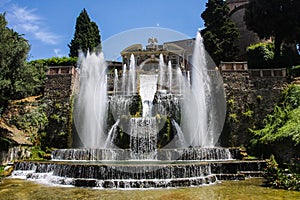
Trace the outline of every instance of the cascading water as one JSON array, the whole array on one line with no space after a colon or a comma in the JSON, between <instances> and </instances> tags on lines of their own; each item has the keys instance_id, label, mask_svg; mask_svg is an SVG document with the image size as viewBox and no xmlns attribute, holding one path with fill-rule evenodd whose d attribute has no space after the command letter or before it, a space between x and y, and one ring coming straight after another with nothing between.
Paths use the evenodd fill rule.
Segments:
<instances>
[{"instance_id":1,"label":"cascading water","mask_svg":"<svg viewBox=\"0 0 300 200\"><path fill-rule=\"evenodd\" d=\"M173 74L171 61L168 61L168 72L169 82L168 80L169 85L168 86L170 87L168 87L170 95L172 92L172 79L173 77L172 76Z\"/></svg>"},{"instance_id":2,"label":"cascading water","mask_svg":"<svg viewBox=\"0 0 300 200\"><path fill-rule=\"evenodd\" d=\"M176 71L177 81L177 88L178 86L177 92L178 94L182 94L182 87L184 79L183 74L182 76L182 72L179 66Z\"/></svg>"},{"instance_id":3,"label":"cascading water","mask_svg":"<svg viewBox=\"0 0 300 200\"><path fill-rule=\"evenodd\" d=\"M128 95L133 94L137 93L136 92L136 73L135 58L133 54L132 54L130 58L129 74L128 85Z\"/></svg>"},{"instance_id":4,"label":"cascading water","mask_svg":"<svg viewBox=\"0 0 300 200\"><path fill-rule=\"evenodd\" d=\"M140 93L143 109L142 117L151 117L152 115L152 111L153 101L157 88L157 75L140 75Z\"/></svg>"},{"instance_id":5,"label":"cascading water","mask_svg":"<svg viewBox=\"0 0 300 200\"><path fill-rule=\"evenodd\" d=\"M115 139L117 135L116 136L117 132L117 127L119 124L120 120L118 119L114 125L112 127L108 134L107 138L105 142L104 148L112 148L113 146L113 142Z\"/></svg>"},{"instance_id":6,"label":"cascading water","mask_svg":"<svg viewBox=\"0 0 300 200\"><path fill-rule=\"evenodd\" d=\"M184 131L189 134L189 142L192 146L209 147L214 147L218 141L225 119L226 106L223 82L219 72L210 57L206 53L200 33L198 32L194 49L192 64L192 69L191 88L185 90L185 97L183 116ZM190 109L190 105L193 105L193 109Z\"/></svg>"},{"instance_id":7,"label":"cascading water","mask_svg":"<svg viewBox=\"0 0 300 200\"><path fill-rule=\"evenodd\" d=\"M116 68L114 71L114 95L117 95L118 89L119 80L118 77L118 71Z\"/></svg>"},{"instance_id":8,"label":"cascading water","mask_svg":"<svg viewBox=\"0 0 300 200\"><path fill-rule=\"evenodd\" d=\"M187 79L189 86L191 84L190 73L190 71L187 71Z\"/></svg>"},{"instance_id":9,"label":"cascading water","mask_svg":"<svg viewBox=\"0 0 300 200\"><path fill-rule=\"evenodd\" d=\"M141 118L132 118L130 121L131 131L130 135L131 135L130 145L131 153L131 158L137 160L151 160L156 159L157 145L157 136L156 136L158 129L155 117L143 117Z\"/></svg>"},{"instance_id":10,"label":"cascading water","mask_svg":"<svg viewBox=\"0 0 300 200\"><path fill-rule=\"evenodd\" d=\"M26 177L39 177L41 173L47 173L54 177L52 181L70 185L109 188L142 188L165 187L180 187L198 185L216 182L216 175L212 174L212 168L218 173L220 161L231 159L230 150L223 148L207 148L215 145L222 127L224 110L224 92L221 78L218 71L208 67L200 34L197 34L192 66L191 81L189 71L183 76L179 66L173 68L169 60L167 67L162 53L158 59L151 56L148 66L157 65L152 69L143 70L141 66L136 66L134 54L131 55L129 69L124 65L121 79L116 69L114 73L114 93L107 98L107 81L106 66L103 55L89 54L79 59L80 67L80 91L76 100L75 119L76 127L84 148L80 149L65 149L53 151L52 156L53 160L42 163L31 162L25 163L20 162L16 166L16 170L30 170Z\"/></svg>"},{"instance_id":11,"label":"cascading water","mask_svg":"<svg viewBox=\"0 0 300 200\"><path fill-rule=\"evenodd\" d=\"M122 94L125 95L126 93L126 88L125 90L126 86L126 64L123 65L122 78L122 87L121 85Z\"/></svg>"},{"instance_id":12,"label":"cascading water","mask_svg":"<svg viewBox=\"0 0 300 200\"><path fill-rule=\"evenodd\" d=\"M163 87L165 84L165 66L164 59L162 54L160 54L159 57L159 90L162 91L164 90L164 87Z\"/></svg>"},{"instance_id":13,"label":"cascading water","mask_svg":"<svg viewBox=\"0 0 300 200\"><path fill-rule=\"evenodd\" d=\"M175 147L178 148L184 148L188 146L186 142L186 140L184 134L181 129L178 123L173 119L172 118L171 122L173 126L174 128L175 126L176 132L176 136L177 138L175 140L176 144Z\"/></svg>"},{"instance_id":14,"label":"cascading water","mask_svg":"<svg viewBox=\"0 0 300 200\"><path fill-rule=\"evenodd\" d=\"M106 116L107 96L106 75L105 71L107 67L103 54L101 53L98 55L94 53L90 54L89 51L86 56L83 55L79 56L80 76L80 90L76 102L74 113L74 118L77 132L78 132L81 142L85 147L92 148L101 148L103 147L106 136L104 129L106 120L105 117Z\"/></svg>"}]
</instances>

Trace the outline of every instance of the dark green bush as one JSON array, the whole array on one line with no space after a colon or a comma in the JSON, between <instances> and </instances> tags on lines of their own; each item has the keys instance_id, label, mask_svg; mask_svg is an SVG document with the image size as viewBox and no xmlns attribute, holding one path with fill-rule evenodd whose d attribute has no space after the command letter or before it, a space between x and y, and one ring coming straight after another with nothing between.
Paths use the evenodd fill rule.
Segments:
<instances>
[{"instance_id":1,"label":"dark green bush","mask_svg":"<svg viewBox=\"0 0 300 200\"><path fill-rule=\"evenodd\" d=\"M296 48L291 45L287 45L287 44L282 45L281 52L280 56L276 59L274 57L274 44L273 42L269 42L267 43L259 43L252 45L247 48L248 64L248 65L250 69L271 68L290 68L293 66L295 66L300 64L300 55L297 53Z\"/></svg>"},{"instance_id":2,"label":"dark green bush","mask_svg":"<svg viewBox=\"0 0 300 200\"><path fill-rule=\"evenodd\" d=\"M255 69L264 68L271 68L275 66L273 66L274 52L274 44L272 43L260 43L249 46L247 49L248 63L249 68Z\"/></svg>"},{"instance_id":3,"label":"dark green bush","mask_svg":"<svg viewBox=\"0 0 300 200\"><path fill-rule=\"evenodd\" d=\"M291 68L300 64L300 56L296 49L296 48L291 45L283 45L282 47L281 56L280 56L278 61L277 62L279 66L287 68Z\"/></svg>"}]
</instances>

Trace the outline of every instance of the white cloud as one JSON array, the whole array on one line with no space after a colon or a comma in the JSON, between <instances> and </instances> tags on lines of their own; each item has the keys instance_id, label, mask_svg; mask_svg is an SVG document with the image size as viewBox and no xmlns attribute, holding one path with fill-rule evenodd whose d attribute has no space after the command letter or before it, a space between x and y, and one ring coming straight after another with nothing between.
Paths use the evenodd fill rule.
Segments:
<instances>
[{"instance_id":1,"label":"white cloud","mask_svg":"<svg viewBox=\"0 0 300 200\"><path fill-rule=\"evenodd\" d=\"M53 50L54 52L56 57L62 57L65 56L61 53L61 49L55 49Z\"/></svg>"},{"instance_id":2,"label":"white cloud","mask_svg":"<svg viewBox=\"0 0 300 200\"><path fill-rule=\"evenodd\" d=\"M54 45L58 43L58 36L50 32L42 31L38 31L34 33L35 37L41 41L45 43L52 44Z\"/></svg>"},{"instance_id":3,"label":"white cloud","mask_svg":"<svg viewBox=\"0 0 300 200\"><path fill-rule=\"evenodd\" d=\"M24 30L27 32L34 32L38 30L39 30L39 26L32 24L20 24L19 26Z\"/></svg>"},{"instance_id":4,"label":"white cloud","mask_svg":"<svg viewBox=\"0 0 300 200\"><path fill-rule=\"evenodd\" d=\"M46 26L43 22L43 18L40 16L34 13L36 11L33 9L30 10L25 7L20 7L16 5L13 5L11 10L7 12L7 17L9 22L13 24L13 28L20 32L20 33L25 32L25 34L32 35L35 39L39 40L44 43L53 45L57 44L60 38L59 36L52 32L48 31Z\"/></svg>"}]
</instances>

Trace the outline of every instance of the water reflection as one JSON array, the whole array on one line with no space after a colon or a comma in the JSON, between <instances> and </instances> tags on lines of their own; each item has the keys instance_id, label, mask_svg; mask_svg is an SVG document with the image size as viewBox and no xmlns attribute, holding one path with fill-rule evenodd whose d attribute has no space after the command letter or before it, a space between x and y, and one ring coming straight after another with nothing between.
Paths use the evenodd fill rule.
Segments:
<instances>
[{"instance_id":1,"label":"water reflection","mask_svg":"<svg viewBox=\"0 0 300 200\"><path fill-rule=\"evenodd\" d=\"M279 199L287 199L291 200L299 198L300 193L295 191L278 190L264 187L261 187L263 179L250 179L243 181L225 181L214 185L189 188L169 189L134 190L105 190L86 188L51 186L18 179L4 179L0 181L0 199L4 199L8 200L13 199L20 199L24 200L29 199L93 199L160 199L166 200L169 199L203 199L208 200L213 199L241 199L245 200L256 199L263 199L265 200L270 199L274 200Z\"/></svg>"}]
</instances>

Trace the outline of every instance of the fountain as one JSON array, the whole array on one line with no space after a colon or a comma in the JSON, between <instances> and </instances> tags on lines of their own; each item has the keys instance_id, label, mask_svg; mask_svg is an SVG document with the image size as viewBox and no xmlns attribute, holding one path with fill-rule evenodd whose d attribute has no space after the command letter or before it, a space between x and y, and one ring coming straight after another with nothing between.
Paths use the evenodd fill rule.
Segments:
<instances>
[{"instance_id":1,"label":"fountain","mask_svg":"<svg viewBox=\"0 0 300 200\"><path fill-rule=\"evenodd\" d=\"M52 161L20 161L15 164L15 175L22 175L32 179L45 179L52 183L67 185L95 187L102 188L150 188L195 186L214 183L218 179L223 179L225 174L231 177L241 177L245 171L259 171L264 163L236 161L238 151L234 149L216 147L223 125L225 116L225 98L222 79L219 71L213 66L208 68L210 61L205 54L201 37L198 33L196 41L191 73L184 76L179 66L173 67L171 61L167 61L162 54L157 58L151 57L148 67L144 64L137 67L135 55L131 54L129 69L124 64L122 73L114 70L114 87L112 95L107 96L106 66L103 55L88 54L80 59L80 91L76 100L75 119L75 124L81 140L81 147L74 149L61 149L52 151Z\"/></svg>"}]
</instances>

